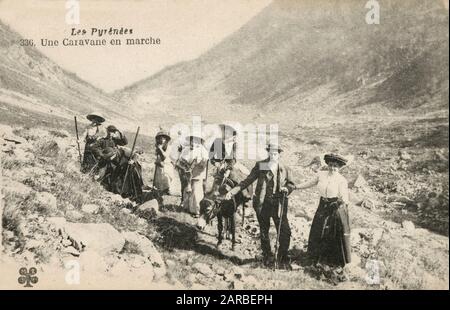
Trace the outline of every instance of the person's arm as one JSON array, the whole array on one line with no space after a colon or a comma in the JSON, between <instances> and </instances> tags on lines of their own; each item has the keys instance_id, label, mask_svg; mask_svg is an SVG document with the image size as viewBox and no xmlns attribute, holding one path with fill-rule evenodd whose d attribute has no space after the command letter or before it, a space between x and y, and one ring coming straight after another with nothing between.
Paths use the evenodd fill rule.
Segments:
<instances>
[{"instance_id":1,"label":"person's arm","mask_svg":"<svg viewBox=\"0 0 450 310\"><path fill-rule=\"evenodd\" d=\"M227 197L232 196L230 198L248 187L257 180L259 173L259 168L257 163L253 168L248 176L241 182L227 193Z\"/></svg>"},{"instance_id":2,"label":"person's arm","mask_svg":"<svg viewBox=\"0 0 450 310\"><path fill-rule=\"evenodd\" d=\"M287 194L288 195L290 195L296 188L294 181L293 182L292 170L291 170L287 168L286 171L287 176L286 177L286 183L284 187L286 188Z\"/></svg>"},{"instance_id":3,"label":"person's arm","mask_svg":"<svg viewBox=\"0 0 450 310\"><path fill-rule=\"evenodd\" d=\"M343 177L339 184L339 195L342 200L345 204L348 204L349 202L349 195L348 184L347 180Z\"/></svg>"},{"instance_id":4,"label":"person's arm","mask_svg":"<svg viewBox=\"0 0 450 310\"><path fill-rule=\"evenodd\" d=\"M162 146L163 145L157 145L156 149L157 155L158 153L161 157L161 161L163 161L169 156L169 152L166 150L165 152L164 150Z\"/></svg>"},{"instance_id":5,"label":"person's arm","mask_svg":"<svg viewBox=\"0 0 450 310\"><path fill-rule=\"evenodd\" d=\"M296 189L302 190L300 189L307 189L317 185L319 180L318 176L317 176L312 179L305 182L297 186Z\"/></svg>"}]
</instances>

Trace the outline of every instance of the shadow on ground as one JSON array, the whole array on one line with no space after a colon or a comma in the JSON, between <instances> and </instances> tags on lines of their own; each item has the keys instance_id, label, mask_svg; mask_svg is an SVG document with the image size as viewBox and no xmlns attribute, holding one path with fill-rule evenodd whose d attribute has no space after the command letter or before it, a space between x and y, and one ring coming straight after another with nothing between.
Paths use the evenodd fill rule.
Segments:
<instances>
[{"instance_id":1,"label":"shadow on ground","mask_svg":"<svg viewBox=\"0 0 450 310\"><path fill-rule=\"evenodd\" d=\"M243 259L233 255L225 255L213 245L206 243L199 238L199 235L204 233L194 226L187 223L180 222L175 219L168 217L160 217L154 221L157 231L161 237L156 241L158 245L169 251L176 249L190 251L194 251L199 254L211 256L217 259L224 260L228 260L232 263L238 265L244 265L255 261L253 259Z\"/></svg>"}]
</instances>

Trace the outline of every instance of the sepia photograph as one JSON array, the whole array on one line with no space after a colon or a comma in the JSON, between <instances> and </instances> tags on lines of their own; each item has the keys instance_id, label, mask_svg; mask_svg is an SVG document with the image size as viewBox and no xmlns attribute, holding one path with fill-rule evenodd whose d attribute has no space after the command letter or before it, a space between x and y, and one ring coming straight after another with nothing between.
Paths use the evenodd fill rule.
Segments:
<instances>
[{"instance_id":1,"label":"sepia photograph","mask_svg":"<svg viewBox=\"0 0 450 310\"><path fill-rule=\"evenodd\" d=\"M0 0L0 290L179 290L175 305L276 304L274 290L449 290L449 0L23 0ZM190 294L210 290L241 292L216 298Z\"/></svg>"}]
</instances>

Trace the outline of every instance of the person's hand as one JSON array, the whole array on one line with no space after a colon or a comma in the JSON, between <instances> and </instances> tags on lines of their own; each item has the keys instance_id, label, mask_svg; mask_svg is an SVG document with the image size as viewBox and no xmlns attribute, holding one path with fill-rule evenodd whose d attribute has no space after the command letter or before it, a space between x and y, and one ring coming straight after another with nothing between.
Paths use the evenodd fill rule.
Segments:
<instances>
[{"instance_id":1,"label":"person's hand","mask_svg":"<svg viewBox=\"0 0 450 310\"><path fill-rule=\"evenodd\" d=\"M284 187L281 187L280 189L281 193L287 194L289 192L288 188Z\"/></svg>"},{"instance_id":2,"label":"person's hand","mask_svg":"<svg viewBox=\"0 0 450 310\"><path fill-rule=\"evenodd\" d=\"M134 164L134 160L132 159L131 158L128 162L129 166L130 165Z\"/></svg>"},{"instance_id":3,"label":"person's hand","mask_svg":"<svg viewBox=\"0 0 450 310\"><path fill-rule=\"evenodd\" d=\"M233 197L234 196L232 192L230 191L225 194L225 199L227 200L231 200Z\"/></svg>"},{"instance_id":4,"label":"person's hand","mask_svg":"<svg viewBox=\"0 0 450 310\"><path fill-rule=\"evenodd\" d=\"M224 177L228 178L231 172L231 170L226 170L224 174Z\"/></svg>"}]
</instances>

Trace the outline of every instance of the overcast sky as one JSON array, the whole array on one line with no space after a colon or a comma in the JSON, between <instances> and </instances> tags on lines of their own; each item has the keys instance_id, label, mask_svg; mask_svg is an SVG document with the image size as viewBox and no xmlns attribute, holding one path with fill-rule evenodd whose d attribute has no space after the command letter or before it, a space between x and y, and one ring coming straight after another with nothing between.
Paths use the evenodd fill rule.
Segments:
<instances>
[{"instance_id":1,"label":"overcast sky","mask_svg":"<svg viewBox=\"0 0 450 310\"><path fill-rule=\"evenodd\" d=\"M77 27L89 29L93 27L103 28L116 27L134 28L134 37L159 37L162 45L134 47L130 46L85 48L81 47L37 47L46 55L64 68L74 72L80 77L107 91L115 90L152 75L166 66L181 61L194 59L207 50L238 29L270 3L272 0L80 0L81 20ZM0 0L0 19L23 36L38 41L42 38L56 39L61 40L69 36L72 26L65 23L66 7L66 0Z\"/></svg>"}]
</instances>

